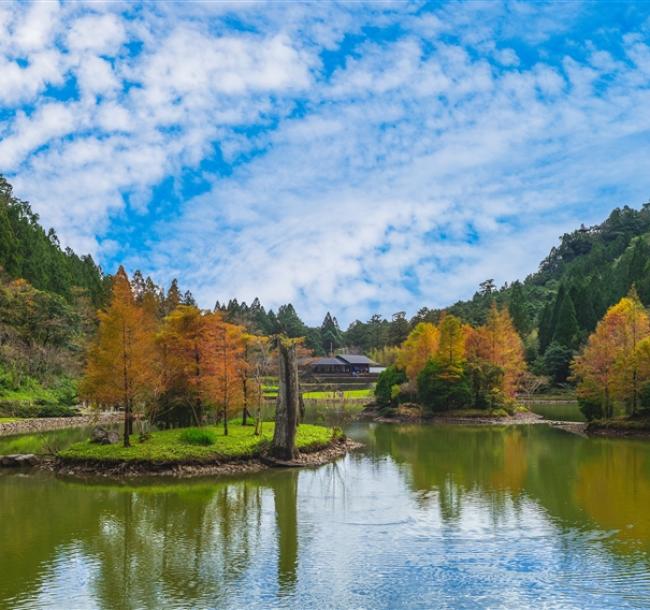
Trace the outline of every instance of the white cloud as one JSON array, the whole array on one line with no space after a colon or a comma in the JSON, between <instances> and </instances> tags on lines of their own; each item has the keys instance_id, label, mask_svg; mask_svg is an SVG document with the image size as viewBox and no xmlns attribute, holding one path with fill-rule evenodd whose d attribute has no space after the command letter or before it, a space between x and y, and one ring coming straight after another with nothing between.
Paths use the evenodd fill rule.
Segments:
<instances>
[{"instance_id":1,"label":"white cloud","mask_svg":"<svg viewBox=\"0 0 650 610\"><path fill-rule=\"evenodd\" d=\"M120 47L125 40L126 34L124 25L116 15L109 14L101 15L87 15L74 20L67 35L67 47L72 51L85 51L108 55L116 55Z\"/></svg>"},{"instance_id":2,"label":"white cloud","mask_svg":"<svg viewBox=\"0 0 650 610\"><path fill-rule=\"evenodd\" d=\"M218 299L259 297L271 307L290 300L314 322L329 308L343 320L367 316L375 302L383 312L446 304L471 293L482 279L512 280L533 270L557 235L579 223L597 221L613 204L646 199L650 176L638 170L650 161L647 143L650 115L638 111L650 102L647 33L641 30L620 36L626 62L593 41L568 46L560 60L542 60L546 39L569 30L579 7L548 8L517 3L442 6L432 14L417 14L411 5L295 5L185 4L146 5L126 18L115 5L55 6L47 22L37 8L12 13L6 41L0 41L0 63L7 86L0 93L0 105L16 110L0 128L0 169L10 173L19 195L30 198L46 224L55 225L66 244L114 259L117 244L108 231L147 214L147 233L121 245L129 263L168 281L176 274L208 306ZM182 175L213 155L215 147L232 168L199 176L213 185L208 192L185 201L169 221L150 200L156 186L171 176L177 193L182 193ZM60 86L72 80L78 85L72 100L62 103L41 95L48 85ZM537 62L526 62L513 39L540 46ZM367 26L394 32L385 38L364 39L360 35ZM343 43L353 46L330 67L326 56ZM37 24L30 38L23 28L31 19ZM28 52L27 63L18 61L17 48Z\"/></svg>"}]
</instances>

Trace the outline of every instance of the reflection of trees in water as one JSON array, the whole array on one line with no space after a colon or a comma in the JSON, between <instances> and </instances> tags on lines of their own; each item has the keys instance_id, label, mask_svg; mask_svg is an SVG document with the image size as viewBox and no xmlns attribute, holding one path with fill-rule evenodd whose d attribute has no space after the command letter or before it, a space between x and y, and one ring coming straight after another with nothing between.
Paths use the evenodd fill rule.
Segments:
<instances>
[{"instance_id":1,"label":"reflection of trees in water","mask_svg":"<svg viewBox=\"0 0 650 610\"><path fill-rule=\"evenodd\" d=\"M372 451L377 455L389 454L408 476L408 483L417 494L418 502L424 506L434 498L438 501L442 518L447 521L457 520L462 513L464 497L468 494L479 494L483 496L495 523L502 519L508 505L519 508L527 470L525 429L498 427L481 428L458 426L414 426L378 426L373 429Z\"/></svg>"},{"instance_id":2,"label":"reflection of trees in water","mask_svg":"<svg viewBox=\"0 0 650 610\"><path fill-rule=\"evenodd\" d=\"M218 485L182 486L176 494L172 486L165 494L154 490L122 491L120 501L107 506L100 515L100 535L87 542L87 552L99 558L99 571L95 585L98 597L105 607L137 607L151 605L152 601L163 599L189 605L201 599L209 599L211 604L227 599L228 587L240 581L259 547L261 529L262 489L251 480Z\"/></svg>"},{"instance_id":3,"label":"reflection of trees in water","mask_svg":"<svg viewBox=\"0 0 650 610\"><path fill-rule=\"evenodd\" d=\"M603 529L616 530L616 537L623 542L639 542L646 550L650 550L650 448L638 441L614 442L601 441L590 448L588 459L582 460L577 470L575 485L575 497L578 505Z\"/></svg>"},{"instance_id":4,"label":"reflection of trees in water","mask_svg":"<svg viewBox=\"0 0 650 610\"><path fill-rule=\"evenodd\" d=\"M376 426L372 430L370 451L377 456L388 454L401 468L423 507L434 499L438 502L442 519L447 522L460 519L467 494L480 497L496 526L502 521L509 506L519 513L526 497L545 508L553 521L562 527L592 528L594 524L602 530L614 530L618 539L632 541L650 550L650 520L646 518L650 505L650 443L623 439L587 439L544 426L482 428L459 426Z\"/></svg>"},{"instance_id":5,"label":"reflection of trees in water","mask_svg":"<svg viewBox=\"0 0 650 610\"><path fill-rule=\"evenodd\" d=\"M298 534L297 503L298 475L297 471L292 471L283 476L278 478L273 486L273 491L275 506L275 519L277 531L278 553L278 583L281 594L292 593L296 582L298 562Z\"/></svg>"},{"instance_id":6,"label":"reflection of trees in water","mask_svg":"<svg viewBox=\"0 0 650 610\"><path fill-rule=\"evenodd\" d=\"M71 545L77 540L95 535L97 531L97 499L80 487L62 490L61 482L49 476L24 476L2 475L0 487L0 505L1 509L0 532L0 600L14 599L19 606L18 600L27 599L38 590L41 582L49 577L54 558L60 549Z\"/></svg>"},{"instance_id":7,"label":"reflection of trees in water","mask_svg":"<svg viewBox=\"0 0 650 610\"><path fill-rule=\"evenodd\" d=\"M89 584L100 607L113 608L209 605L218 607L230 599L235 587L242 586L252 564L263 571L273 566L273 557L261 556L262 549L277 548L277 581L281 594L291 594L296 583L298 566L298 525L297 502L299 472L290 471L232 481L129 487L66 485L54 479L26 479L15 486L0 485L0 499L4 500L0 530L4 560L0 559L0 599L26 599L44 592L43 586L52 576L48 573L60 562L59 553L67 554L74 545L82 551L93 580ZM265 510L264 504L273 498L273 505Z\"/></svg>"}]
</instances>

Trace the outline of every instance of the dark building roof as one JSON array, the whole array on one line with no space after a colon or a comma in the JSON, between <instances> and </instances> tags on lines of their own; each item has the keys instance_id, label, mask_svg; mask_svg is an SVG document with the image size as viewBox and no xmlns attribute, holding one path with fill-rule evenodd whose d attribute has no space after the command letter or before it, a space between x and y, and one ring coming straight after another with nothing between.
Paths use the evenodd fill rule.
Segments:
<instances>
[{"instance_id":1,"label":"dark building roof","mask_svg":"<svg viewBox=\"0 0 650 610\"><path fill-rule=\"evenodd\" d=\"M345 366L347 363L340 360L336 358L326 357L323 357L310 361L309 365L313 366Z\"/></svg>"},{"instance_id":2,"label":"dark building roof","mask_svg":"<svg viewBox=\"0 0 650 610\"><path fill-rule=\"evenodd\" d=\"M362 355L356 355L344 354L342 355L337 355L337 358L349 364L376 366L379 364Z\"/></svg>"}]
</instances>

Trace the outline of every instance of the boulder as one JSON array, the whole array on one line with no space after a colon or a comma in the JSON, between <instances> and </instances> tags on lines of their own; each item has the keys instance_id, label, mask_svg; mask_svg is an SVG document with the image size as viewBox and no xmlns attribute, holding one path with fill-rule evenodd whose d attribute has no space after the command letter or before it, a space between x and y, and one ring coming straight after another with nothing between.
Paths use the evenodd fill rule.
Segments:
<instances>
[{"instance_id":1,"label":"boulder","mask_svg":"<svg viewBox=\"0 0 650 610\"><path fill-rule=\"evenodd\" d=\"M5 467L20 467L33 466L38 463L38 457L33 454L13 454L11 455L0 456L0 466Z\"/></svg>"},{"instance_id":2,"label":"boulder","mask_svg":"<svg viewBox=\"0 0 650 610\"><path fill-rule=\"evenodd\" d=\"M100 426L96 426L93 430L91 434L90 442L93 443L103 445L117 444L119 441L119 434L115 431L108 430Z\"/></svg>"}]
</instances>

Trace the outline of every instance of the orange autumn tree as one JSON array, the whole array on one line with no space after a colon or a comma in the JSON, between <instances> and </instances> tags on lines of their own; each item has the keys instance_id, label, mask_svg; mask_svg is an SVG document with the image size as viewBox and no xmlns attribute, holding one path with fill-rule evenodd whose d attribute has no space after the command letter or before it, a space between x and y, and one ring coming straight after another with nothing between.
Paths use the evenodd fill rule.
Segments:
<instances>
[{"instance_id":1,"label":"orange autumn tree","mask_svg":"<svg viewBox=\"0 0 650 610\"><path fill-rule=\"evenodd\" d=\"M502 390L507 397L514 398L519 378L526 369L523 346L520 337L515 328L507 308L499 309L494 302L489 312L486 324L467 334L467 348L473 360L481 360L501 369L503 377L501 382Z\"/></svg>"},{"instance_id":2,"label":"orange autumn tree","mask_svg":"<svg viewBox=\"0 0 650 610\"><path fill-rule=\"evenodd\" d=\"M101 405L120 405L124 411L123 443L125 447L130 446L133 411L147 401L155 390L157 379L157 372L154 327L143 309L136 304L128 277L121 265L113 279L111 301L107 310L98 312L99 324L97 338L89 348L85 374L80 386L80 395L86 399Z\"/></svg>"},{"instance_id":3,"label":"orange autumn tree","mask_svg":"<svg viewBox=\"0 0 650 610\"><path fill-rule=\"evenodd\" d=\"M172 408L183 407L190 410L193 422L199 426L203 424L207 411L215 409L224 420L224 434L228 433L228 420L234 407L238 406L242 399L241 377L246 364L244 357L244 331L242 327L224 322L219 313L203 313L195 306L179 305L164 319L158 338L165 389Z\"/></svg>"},{"instance_id":4,"label":"orange autumn tree","mask_svg":"<svg viewBox=\"0 0 650 610\"><path fill-rule=\"evenodd\" d=\"M196 306L179 305L164 318L158 337L158 343L161 357L163 382L166 395L165 405L167 409L189 409L193 421L198 427L203 423L206 398L209 402L209 369L204 341L205 329L205 317ZM181 416L185 424L187 420Z\"/></svg>"},{"instance_id":5,"label":"orange autumn tree","mask_svg":"<svg viewBox=\"0 0 650 610\"><path fill-rule=\"evenodd\" d=\"M613 417L615 403L622 403L628 412L633 415L638 411L640 388L650 377L650 348L648 336L650 332L650 322L647 313L640 302L634 289L629 295L610 307L590 337L581 353L575 358L572 366L574 379L578 380L577 395L589 417L601 415L607 418Z\"/></svg>"},{"instance_id":6,"label":"orange autumn tree","mask_svg":"<svg viewBox=\"0 0 650 610\"><path fill-rule=\"evenodd\" d=\"M245 332L243 327L225 322L220 315L215 313L206 315L206 323L205 338L208 357L209 383L211 397L219 407L224 429L224 435L228 435L228 420L235 410L243 401L243 390L241 379L245 376L248 365L245 356Z\"/></svg>"},{"instance_id":7,"label":"orange autumn tree","mask_svg":"<svg viewBox=\"0 0 650 610\"><path fill-rule=\"evenodd\" d=\"M428 360L435 356L438 350L440 335L439 329L433 324L426 322L421 322L416 325L402 345L398 353L396 361L397 366L403 369L410 380L415 379L419 373L423 370Z\"/></svg>"}]
</instances>

